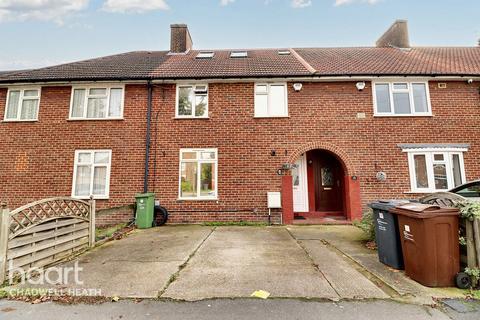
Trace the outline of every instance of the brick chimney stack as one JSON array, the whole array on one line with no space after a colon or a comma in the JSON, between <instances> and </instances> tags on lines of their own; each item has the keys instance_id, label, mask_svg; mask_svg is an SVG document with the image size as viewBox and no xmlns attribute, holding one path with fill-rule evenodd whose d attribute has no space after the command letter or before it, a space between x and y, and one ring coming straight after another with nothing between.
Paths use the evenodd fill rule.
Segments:
<instances>
[{"instance_id":1,"label":"brick chimney stack","mask_svg":"<svg viewBox=\"0 0 480 320\"><path fill-rule=\"evenodd\" d=\"M378 47L389 47L406 48L410 48L408 29L407 20L396 20L384 34L377 40L376 45Z\"/></svg>"},{"instance_id":2,"label":"brick chimney stack","mask_svg":"<svg viewBox=\"0 0 480 320\"><path fill-rule=\"evenodd\" d=\"M187 24L171 24L171 42L170 53L183 53L187 52L193 48L193 44L188 28Z\"/></svg>"}]
</instances>

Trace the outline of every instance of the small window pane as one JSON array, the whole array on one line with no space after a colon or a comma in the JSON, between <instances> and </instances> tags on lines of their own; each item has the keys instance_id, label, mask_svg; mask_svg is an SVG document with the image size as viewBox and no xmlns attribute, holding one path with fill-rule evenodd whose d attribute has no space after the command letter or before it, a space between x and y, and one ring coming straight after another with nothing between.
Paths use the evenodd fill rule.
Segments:
<instances>
[{"instance_id":1,"label":"small window pane","mask_svg":"<svg viewBox=\"0 0 480 320\"><path fill-rule=\"evenodd\" d=\"M179 115L183 116L188 115L192 115L192 99L193 91L192 87L180 87L179 90L178 112Z\"/></svg>"},{"instance_id":2,"label":"small window pane","mask_svg":"<svg viewBox=\"0 0 480 320\"><path fill-rule=\"evenodd\" d=\"M201 167L201 177L200 196L215 196L215 185L214 178L215 174L214 169L214 165L211 163L202 163L200 167Z\"/></svg>"},{"instance_id":3,"label":"small window pane","mask_svg":"<svg viewBox=\"0 0 480 320\"><path fill-rule=\"evenodd\" d=\"M435 189L439 190L443 190L448 189L447 173L445 164L433 164L434 177L435 183Z\"/></svg>"},{"instance_id":4,"label":"small window pane","mask_svg":"<svg viewBox=\"0 0 480 320\"><path fill-rule=\"evenodd\" d=\"M200 117L204 116L206 115L207 103L207 96L205 95L196 95L195 100L196 107L195 108L195 116Z\"/></svg>"},{"instance_id":5,"label":"small window pane","mask_svg":"<svg viewBox=\"0 0 480 320\"><path fill-rule=\"evenodd\" d=\"M94 168L93 189L93 194L96 195L105 195L106 193L106 184L107 168L105 167L96 167Z\"/></svg>"},{"instance_id":6,"label":"small window pane","mask_svg":"<svg viewBox=\"0 0 480 320\"><path fill-rule=\"evenodd\" d=\"M92 95L106 95L107 89L105 88L93 88L89 90L89 94Z\"/></svg>"},{"instance_id":7,"label":"small window pane","mask_svg":"<svg viewBox=\"0 0 480 320\"><path fill-rule=\"evenodd\" d=\"M269 115L272 116L285 116L286 114L285 97L285 86L281 85L280 86L276 85L272 85L270 87L269 98L270 96L269 105Z\"/></svg>"},{"instance_id":8,"label":"small window pane","mask_svg":"<svg viewBox=\"0 0 480 320\"><path fill-rule=\"evenodd\" d=\"M434 154L434 160L437 161L444 161L444 155L442 154Z\"/></svg>"},{"instance_id":9,"label":"small window pane","mask_svg":"<svg viewBox=\"0 0 480 320\"><path fill-rule=\"evenodd\" d=\"M197 162L186 162L181 164L181 197L197 197Z\"/></svg>"},{"instance_id":10,"label":"small window pane","mask_svg":"<svg viewBox=\"0 0 480 320\"><path fill-rule=\"evenodd\" d=\"M395 114L409 114L411 113L410 102L409 93L393 93L393 97L394 103Z\"/></svg>"},{"instance_id":11,"label":"small window pane","mask_svg":"<svg viewBox=\"0 0 480 320\"><path fill-rule=\"evenodd\" d=\"M414 155L415 173L416 180L416 184L417 188L428 188L428 179L427 170L426 159L425 155Z\"/></svg>"},{"instance_id":12,"label":"small window pane","mask_svg":"<svg viewBox=\"0 0 480 320\"><path fill-rule=\"evenodd\" d=\"M256 85L256 93L265 93L266 95L267 91L267 85Z\"/></svg>"},{"instance_id":13,"label":"small window pane","mask_svg":"<svg viewBox=\"0 0 480 320\"><path fill-rule=\"evenodd\" d=\"M91 167L89 166L78 166L77 168L76 177L75 192L75 196L90 196L90 187L91 171Z\"/></svg>"},{"instance_id":14,"label":"small window pane","mask_svg":"<svg viewBox=\"0 0 480 320\"><path fill-rule=\"evenodd\" d=\"M182 152L182 159L196 159L197 157L197 153L195 152Z\"/></svg>"},{"instance_id":15,"label":"small window pane","mask_svg":"<svg viewBox=\"0 0 480 320\"><path fill-rule=\"evenodd\" d=\"M295 187L299 187L300 183L299 170L297 166L295 166L291 171L292 179L294 188Z\"/></svg>"},{"instance_id":16,"label":"small window pane","mask_svg":"<svg viewBox=\"0 0 480 320\"><path fill-rule=\"evenodd\" d=\"M29 99L27 100L23 100L22 105L21 114L20 118L23 120L37 119L38 101L38 99Z\"/></svg>"},{"instance_id":17,"label":"small window pane","mask_svg":"<svg viewBox=\"0 0 480 320\"><path fill-rule=\"evenodd\" d=\"M201 152L201 159L207 160L214 159L215 159L215 152Z\"/></svg>"},{"instance_id":18,"label":"small window pane","mask_svg":"<svg viewBox=\"0 0 480 320\"><path fill-rule=\"evenodd\" d=\"M6 119L16 119L18 114L18 107L19 103L20 91L10 91L9 94L8 104L6 114Z\"/></svg>"},{"instance_id":19,"label":"small window pane","mask_svg":"<svg viewBox=\"0 0 480 320\"><path fill-rule=\"evenodd\" d=\"M87 118L105 118L106 116L106 98L90 98L88 99L87 110Z\"/></svg>"},{"instance_id":20,"label":"small window pane","mask_svg":"<svg viewBox=\"0 0 480 320\"><path fill-rule=\"evenodd\" d=\"M426 88L425 84L414 84L412 85L413 93L414 107L416 112L421 112L423 113L428 112L428 104L427 99Z\"/></svg>"},{"instance_id":21,"label":"small window pane","mask_svg":"<svg viewBox=\"0 0 480 320\"><path fill-rule=\"evenodd\" d=\"M78 163L91 163L91 153L79 153L78 156Z\"/></svg>"},{"instance_id":22,"label":"small window pane","mask_svg":"<svg viewBox=\"0 0 480 320\"><path fill-rule=\"evenodd\" d=\"M38 90L25 90L24 93L24 97L38 97Z\"/></svg>"},{"instance_id":23,"label":"small window pane","mask_svg":"<svg viewBox=\"0 0 480 320\"><path fill-rule=\"evenodd\" d=\"M393 85L393 89L396 90L407 90L408 88L408 84L406 83L394 83Z\"/></svg>"},{"instance_id":24,"label":"small window pane","mask_svg":"<svg viewBox=\"0 0 480 320\"><path fill-rule=\"evenodd\" d=\"M109 163L109 156L110 156L109 152L95 152L94 158L94 162L97 164L102 164Z\"/></svg>"},{"instance_id":25,"label":"small window pane","mask_svg":"<svg viewBox=\"0 0 480 320\"><path fill-rule=\"evenodd\" d=\"M376 84L375 87L376 94L377 112L380 113L391 113L390 100L389 85L387 84Z\"/></svg>"},{"instance_id":26,"label":"small window pane","mask_svg":"<svg viewBox=\"0 0 480 320\"><path fill-rule=\"evenodd\" d=\"M85 94L86 89L75 89L73 95L72 109L72 113L71 116L74 117L82 117L84 112Z\"/></svg>"},{"instance_id":27,"label":"small window pane","mask_svg":"<svg viewBox=\"0 0 480 320\"><path fill-rule=\"evenodd\" d=\"M452 157L452 170L454 183L454 187L456 187L462 184L462 179L460 161L460 156L457 154L453 154Z\"/></svg>"},{"instance_id":28,"label":"small window pane","mask_svg":"<svg viewBox=\"0 0 480 320\"><path fill-rule=\"evenodd\" d=\"M121 112L122 96L123 90L120 88L115 88L110 90L110 97L109 112L108 116L111 117L119 117L121 116Z\"/></svg>"}]
</instances>

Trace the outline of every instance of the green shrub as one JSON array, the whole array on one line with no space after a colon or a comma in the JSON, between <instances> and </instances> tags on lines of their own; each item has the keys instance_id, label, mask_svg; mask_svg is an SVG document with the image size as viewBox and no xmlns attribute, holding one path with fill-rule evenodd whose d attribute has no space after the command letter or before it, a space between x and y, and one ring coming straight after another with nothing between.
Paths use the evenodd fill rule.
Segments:
<instances>
[{"instance_id":1,"label":"green shrub","mask_svg":"<svg viewBox=\"0 0 480 320\"><path fill-rule=\"evenodd\" d=\"M366 235L369 241L374 241L375 239L375 226L374 221L373 212L374 211L370 210L368 211L363 213L362 218L360 221L356 221L355 220L354 225L360 228Z\"/></svg>"}]
</instances>

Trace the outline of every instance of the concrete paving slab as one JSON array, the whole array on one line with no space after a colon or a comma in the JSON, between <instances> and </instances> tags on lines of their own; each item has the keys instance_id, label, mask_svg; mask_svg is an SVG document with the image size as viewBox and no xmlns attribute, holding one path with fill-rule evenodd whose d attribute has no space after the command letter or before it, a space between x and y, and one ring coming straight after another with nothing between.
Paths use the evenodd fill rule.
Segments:
<instances>
[{"instance_id":1,"label":"concrete paving slab","mask_svg":"<svg viewBox=\"0 0 480 320\"><path fill-rule=\"evenodd\" d=\"M363 244L365 236L359 228L352 226L289 226L288 229L296 239L313 240L324 240L350 258L361 266L367 271L379 279L395 291L400 298L413 302L421 304L433 304L436 302L432 298L460 297L464 296L462 291L455 288L429 288L422 285L407 277L403 271L393 269L383 264L378 260L377 251L366 248Z\"/></svg>"},{"instance_id":2,"label":"concrete paving slab","mask_svg":"<svg viewBox=\"0 0 480 320\"><path fill-rule=\"evenodd\" d=\"M348 298L352 299L365 298L378 298L382 299L389 298L389 296L363 275L355 269L351 262L350 263L343 257L329 248L319 240L304 240L299 242L305 249L326 278L341 298Z\"/></svg>"},{"instance_id":3,"label":"concrete paving slab","mask_svg":"<svg viewBox=\"0 0 480 320\"><path fill-rule=\"evenodd\" d=\"M218 227L204 243L181 272L176 280L167 289L161 297L188 300L198 300L210 298L229 297L248 297L255 290L265 290L271 293L272 297L311 297L331 299L338 299L339 297L322 274L315 267L302 249L283 227L256 227L252 228L238 227Z\"/></svg>"},{"instance_id":4,"label":"concrete paving slab","mask_svg":"<svg viewBox=\"0 0 480 320\"><path fill-rule=\"evenodd\" d=\"M200 226L180 226L176 227L166 226L144 230L138 230L123 239L107 243L81 256L76 260L57 266L63 269L71 267L78 261L78 266L82 268L79 279L84 283L80 285L74 283L73 273L69 274L68 285L53 286L53 289L101 289L101 295L108 296L156 298L169 282L172 275L174 275L211 232L213 228ZM10 289L25 288L52 288L52 285L27 285L15 286Z\"/></svg>"}]
</instances>

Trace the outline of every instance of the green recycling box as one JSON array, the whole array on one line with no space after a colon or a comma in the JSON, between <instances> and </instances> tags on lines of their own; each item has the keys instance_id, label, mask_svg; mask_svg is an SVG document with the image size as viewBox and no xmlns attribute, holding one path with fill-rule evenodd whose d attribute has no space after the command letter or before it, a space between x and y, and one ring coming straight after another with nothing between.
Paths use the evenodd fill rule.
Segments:
<instances>
[{"instance_id":1,"label":"green recycling box","mask_svg":"<svg viewBox=\"0 0 480 320\"><path fill-rule=\"evenodd\" d=\"M145 229L153 227L154 207L154 203L155 193L144 193L142 194L138 194L135 196L136 200L136 226L140 229Z\"/></svg>"}]
</instances>

